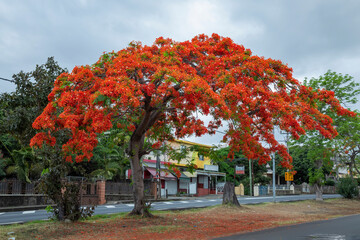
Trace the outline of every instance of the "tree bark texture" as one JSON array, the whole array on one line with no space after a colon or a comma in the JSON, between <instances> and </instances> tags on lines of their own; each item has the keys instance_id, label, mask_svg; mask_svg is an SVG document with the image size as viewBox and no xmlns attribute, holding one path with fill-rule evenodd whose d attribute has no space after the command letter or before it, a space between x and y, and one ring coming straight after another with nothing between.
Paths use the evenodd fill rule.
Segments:
<instances>
[{"instance_id":1,"label":"tree bark texture","mask_svg":"<svg viewBox=\"0 0 360 240\"><path fill-rule=\"evenodd\" d=\"M235 188L234 183L228 182L226 182L224 187L223 200L222 204L225 205L227 205L240 206L240 205L237 199L235 192Z\"/></svg>"},{"instance_id":2,"label":"tree bark texture","mask_svg":"<svg viewBox=\"0 0 360 240\"><path fill-rule=\"evenodd\" d=\"M323 201L323 194L322 179L318 179L317 181L316 179L315 185L314 183L316 194L316 200L319 201ZM317 160L315 164L316 164L317 168L318 169L322 169L323 164L323 160L321 159L322 160Z\"/></svg>"},{"instance_id":3,"label":"tree bark texture","mask_svg":"<svg viewBox=\"0 0 360 240\"><path fill-rule=\"evenodd\" d=\"M317 183L315 183L314 186L315 186L316 196L316 200L319 201L323 201L323 188L321 184Z\"/></svg>"},{"instance_id":4,"label":"tree bark texture","mask_svg":"<svg viewBox=\"0 0 360 240\"><path fill-rule=\"evenodd\" d=\"M132 211L131 210L130 215L139 215L143 216L148 217L152 216L150 212L148 210L146 206L146 202L145 198L144 187L143 170L142 166L140 162L140 157L141 159L140 152L141 146L142 146L140 141L134 141L130 143L131 145L132 152L130 156L130 161L132 172L133 193L134 197L134 207Z\"/></svg>"}]
</instances>

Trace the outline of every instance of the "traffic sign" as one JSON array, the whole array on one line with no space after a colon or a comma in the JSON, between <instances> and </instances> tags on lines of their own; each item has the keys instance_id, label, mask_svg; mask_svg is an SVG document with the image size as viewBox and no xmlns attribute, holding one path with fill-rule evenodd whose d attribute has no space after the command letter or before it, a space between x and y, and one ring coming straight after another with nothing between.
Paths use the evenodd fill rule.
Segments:
<instances>
[{"instance_id":1,"label":"traffic sign","mask_svg":"<svg viewBox=\"0 0 360 240\"><path fill-rule=\"evenodd\" d=\"M293 174L290 172L285 172L285 181L293 181Z\"/></svg>"},{"instance_id":2,"label":"traffic sign","mask_svg":"<svg viewBox=\"0 0 360 240\"><path fill-rule=\"evenodd\" d=\"M237 166L236 164L235 169L235 174L239 175L244 174L245 174L245 167L246 166L242 165Z\"/></svg>"}]
</instances>

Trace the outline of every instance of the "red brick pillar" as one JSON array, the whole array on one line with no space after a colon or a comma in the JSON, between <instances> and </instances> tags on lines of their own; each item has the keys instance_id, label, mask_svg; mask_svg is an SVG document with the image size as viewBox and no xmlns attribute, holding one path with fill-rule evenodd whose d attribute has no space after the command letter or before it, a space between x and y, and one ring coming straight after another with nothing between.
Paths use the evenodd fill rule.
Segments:
<instances>
[{"instance_id":1,"label":"red brick pillar","mask_svg":"<svg viewBox=\"0 0 360 240\"><path fill-rule=\"evenodd\" d=\"M98 205L101 205L106 203L105 194L105 181L103 180L98 180L96 185L97 189L98 203Z\"/></svg>"}]
</instances>

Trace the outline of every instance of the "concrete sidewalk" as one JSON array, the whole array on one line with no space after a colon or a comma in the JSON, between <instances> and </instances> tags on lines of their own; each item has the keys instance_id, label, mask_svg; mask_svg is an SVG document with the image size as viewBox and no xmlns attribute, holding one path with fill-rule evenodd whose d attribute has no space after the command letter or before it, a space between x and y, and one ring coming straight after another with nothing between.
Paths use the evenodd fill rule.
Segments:
<instances>
[{"instance_id":1,"label":"concrete sidewalk","mask_svg":"<svg viewBox=\"0 0 360 240\"><path fill-rule=\"evenodd\" d=\"M223 195L221 194L211 194L209 195L196 197L190 196L169 196L166 198L163 197L163 198L155 200L154 198L147 198L146 200L150 202L154 202L171 201L175 201L192 200L211 199L222 199ZM104 204L111 205L123 203L131 203L134 201L132 200L120 200L118 201L108 201L108 202Z\"/></svg>"}]
</instances>

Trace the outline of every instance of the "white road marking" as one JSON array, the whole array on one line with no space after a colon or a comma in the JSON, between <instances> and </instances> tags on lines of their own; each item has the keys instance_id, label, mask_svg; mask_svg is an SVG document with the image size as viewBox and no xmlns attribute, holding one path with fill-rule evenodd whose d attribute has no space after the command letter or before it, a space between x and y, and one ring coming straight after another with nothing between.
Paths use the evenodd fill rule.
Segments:
<instances>
[{"instance_id":1,"label":"white road marking","mask_svg":"<svg viewBox=\"0 0 360 240\"><path fill-rule=\"evenodd\" d=\"M212 200L208 200L211 202L218 201L214 199L210 199Z\"/></svg>"},{"instance_id":2,"label":"white road marking","mask_svg":"<svg viewBox=\"0 0 360 240\"><path fill-rule=\"evenodd\" d=\"M171 202L162 202L165 204L174 204Z\"/></svg>"},{"instance_id":3,"label":"white road marking","mask_svg":"<svg viewBox=\"0 0 360 240\"><path fill-rule=\"evenodd\" d=\"M1 212L0 215L5 214L4 212Z\"/></svg>"},{"instance_id":4,"label":"white road marking","mask_svg":"<svg viewBox=\"0 0 360 240\"><path fill-rule=\"evenodd\" d=\"M190 203L187 201L179 201L182 203Z\"/></svg>"},{"instance_id":5,"label":"white road marking","mask_svg":"<svg viewBox=\"0 0 360 240\"><path fill-rule=\"evenodd\" d=\"M35 210L31 211L25 211L21 214L31 214L35 213Z\"/></svg>"},{"instance_id":6,"label":"white road marking","mask_svg":"<svg viewBox=\"0 0 360 240\"><path fill-rule=\"evenodd\" d=\"M134 207L134 204L125 204L130 207Z\"/></svg>"},{"instance_id":7,"label":"white road marking","mask_svg":"<svg viewBox=\"0 0 360 240\"><path fill-rule=\"evenodd\" d=\"M111 205L108 205L104 207L108 208L115 208L115 206Z\"/></svg>"},{"instance_id":8,"label":"white road marking","mask_svg":"<svg viewBox=\"0 0 360 240\"><path fill-rule=\"evenodd\" d=\"M203 200L195 200L195 202L203 202Z\"/></svg>"},{"instance_id":9,"label":"white road marking","mask_svg":"<svg viewBox=\"0 0 360 240\"><path fill-rule=\"evenodd\" d=\"M13 222L1 223L1 225L6 225L19 224L24 222L22 221L18 221L20 222Z\"/></svg>"},{"instance_id":10,"label":"white road marking","mask_svg":"<svg viewBox=\"0 0 360 240\"><path fill-rule=\"evenodd\" d=\"M250 200L263 199L268 199L273 197L256 197L254 198L243 198L246 200ZM241 200L242 200L242 199L241 198Z\"/></svg>"}]
</instances>

